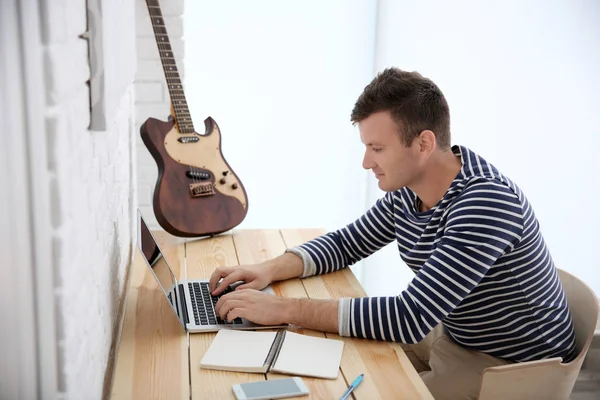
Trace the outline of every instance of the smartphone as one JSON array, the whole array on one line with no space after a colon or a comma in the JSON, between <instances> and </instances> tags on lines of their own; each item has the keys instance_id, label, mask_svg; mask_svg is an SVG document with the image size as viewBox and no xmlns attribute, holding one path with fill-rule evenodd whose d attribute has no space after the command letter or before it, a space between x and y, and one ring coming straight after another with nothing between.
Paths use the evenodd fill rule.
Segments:
<instances>
[{"instance_id":1,"label":"smartphone","mask_svg":"<svg viewBox=\"0 0 600 400\"><path fill-rule=\"evenodd\" d=\"M232 388L237 400L253 400L276 399L298 396L309 395L309 389L300 377L294 377L288 378L260 381L238 384L234 384Z\"/></svg>"}]
</instances>

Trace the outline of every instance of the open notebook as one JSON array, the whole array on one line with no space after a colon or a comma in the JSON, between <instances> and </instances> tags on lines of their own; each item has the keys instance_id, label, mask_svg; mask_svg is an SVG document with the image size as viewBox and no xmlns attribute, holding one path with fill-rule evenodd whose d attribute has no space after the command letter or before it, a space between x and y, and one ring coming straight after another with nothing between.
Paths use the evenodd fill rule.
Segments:
<instances>
[{"instance_id":1,"label":"open notebook","mask_svg":"<svg viewBox=\"0 0 600 400\"><path fill-rule=\"evenodd\" d=\"M243 372L265 373L269 372L332 379L337 378L343 349L343 341L298 334L284 330L276 332L262 332L229 330L225 329L218 332L200 363L201 368Z\"/></svg>"}]
</instances>

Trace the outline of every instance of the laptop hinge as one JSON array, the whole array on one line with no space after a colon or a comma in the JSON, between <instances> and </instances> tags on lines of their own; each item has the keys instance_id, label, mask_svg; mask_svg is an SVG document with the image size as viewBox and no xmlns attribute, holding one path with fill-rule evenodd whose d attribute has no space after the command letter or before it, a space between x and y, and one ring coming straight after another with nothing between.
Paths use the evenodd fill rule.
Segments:
<instances>
[{"instance_id":1,"label":"laptop hinge","mask_svg":"<svg viewBox=\"0 0 600 400\"><path fill-rule=\"evenodd\" d=\"M179 305L180 301L179 300L179 296L177 292L177 287L174 287L172 291L172 296L174 299L175 304L174 305L177 315L178 319L181 320L181 314Z\"/></svg>"},{"instance_id":2,"label":"laptop hinge","mask_svg":"<svg viewBox=\"0 0 600 400\"><path fill-rule=\"evenodd\" d=\"M183 320L185 324L184 325L185 327L189 323L189 319L187 307L187 302L184 300L186 299L183 284L179 284L179 296L181 307L183 314Z\"/></svg>"}]
</instances>

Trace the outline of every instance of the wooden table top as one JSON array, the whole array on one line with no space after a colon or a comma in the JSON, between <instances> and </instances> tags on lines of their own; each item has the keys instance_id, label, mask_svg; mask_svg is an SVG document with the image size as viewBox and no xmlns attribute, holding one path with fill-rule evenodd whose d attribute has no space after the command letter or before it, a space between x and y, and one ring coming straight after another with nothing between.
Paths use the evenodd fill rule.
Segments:
<instances>
[{"instance_id":1,"label":"wooden table top","mask_svg":"<svg viewBox=\"0 0 600 400\"><path fill-rule=\"evenodd\" d=\"M187 399L228 399L234 399L232 384L261 380L281 378L290 376L271 373L266 374L242 373L201 369L199 363L217 333L186 333L173 313L136 247L127 296L127 301L112 387L111 399ZM338 399L355 377L364 372L364 381L353 393L353 399L433 399L420 377L398 344L363 339L351 338L294 327L292 331L315 336L344 340L344 347L339 376L334 380L302 377L310 389L310 395L294 399ZM163 232L153 232L164 254L178 279L207 279L216 267L222 266L257 263L281 255L285 249L305 242L323 233L320 229L274 229L270 230L238 230L211 238L188 240L177 238ZM362 297L367 296L350 269L346 268L342 271L320 276L274 283L273 288L279 296L321 299L334 299L342 297Z\"/></svg>"}]
</instances>

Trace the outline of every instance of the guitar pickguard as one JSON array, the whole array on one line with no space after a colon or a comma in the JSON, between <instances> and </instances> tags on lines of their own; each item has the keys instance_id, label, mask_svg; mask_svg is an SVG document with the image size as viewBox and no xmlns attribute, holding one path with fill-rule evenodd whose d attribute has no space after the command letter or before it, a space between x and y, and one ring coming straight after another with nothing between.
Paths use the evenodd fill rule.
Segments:
<instances>
[{"instance_id":1,"label":"guitar pickguard","mask_svg":"<svg viewBox=\"0 0 600 400\"><path fill-rule=\"evenodd\" d=\"M197 141L178 140L183 137L191 137L191 133L185 136L180 133L175 126L165 135L164 146L167 152L172 159L181 164L188 165L211 171L215 177L214 188L223 194L238 199L245 210L247 206L245 194L236 175L231 170L227 165L222 155L220 148L221 137L219 129L217 125L213 123L211 132L204 135L196 135L201 139Z\"/></svg>"}]
</instances>

